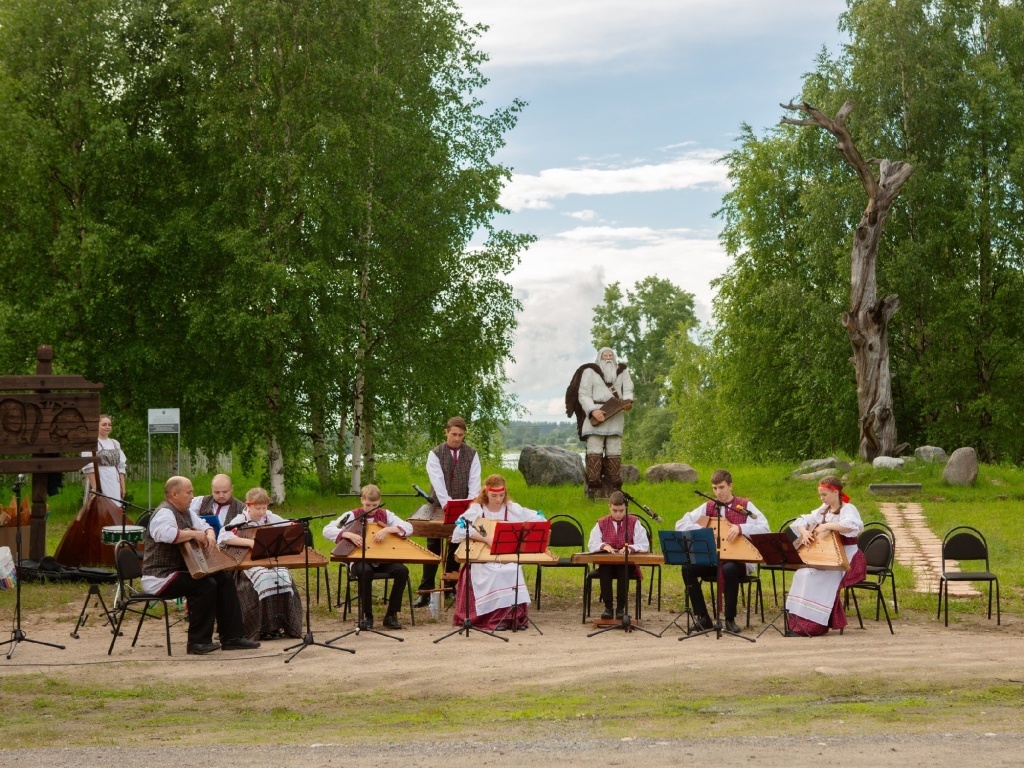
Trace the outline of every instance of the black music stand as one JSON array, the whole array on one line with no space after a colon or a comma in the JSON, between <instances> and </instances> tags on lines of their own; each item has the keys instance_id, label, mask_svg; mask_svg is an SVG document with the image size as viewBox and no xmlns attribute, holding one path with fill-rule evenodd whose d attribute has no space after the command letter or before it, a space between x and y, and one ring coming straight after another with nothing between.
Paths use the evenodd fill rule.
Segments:
<instances>
[{"instance_id":1,"label":"black music stand","mask_svg":"<svg viewBox=\"0 0 1024 768\"><path fill-rule=\"evenodd\" d=\"M24 642L51 647L63 650L66 646L30 639L22 629L21 622L21 593L23 576L22 569L22 538L20 521L16 516L15 523L16 561L16 582L15 627L12 631L11 639L0 644L1 645L10 645L6 658L10 660L19 642ZM16 499L16 515L20 515L21 503L21 490L23 482L23 476L19 475L13 487Z\"/></svg>"},{"instance_id":2,"label":"black music stand","mask_svg":"<svg viewBox=\"0 0 1024 768\"><path fill-rule=\"evenodd\" d=\"M654 637L659 637L656 633L633 623L629 613L629 590L630 578L629 569L630 565L629 561L630 545L633 539L633 531L628 524L629 516L627 506L626 525L625 539L623 547L624 560L623 565L623 572L621 578L625 578L625 598L623 606L623 614L619 623L600 628L588 633L588 638L613 630L620 629L627 633L637 630L642 631Z\"/></svg>"},{"instance_id":3,"label":"black music stand","mask_svg":"<svg viewBox=\"0 0 1024 768\"><path fill-rule=\"evenodd\" d=\"M550 538L550 521L513 522L500 521L496 523L490 549L492 555L516 555L517 570L513 604L506 612L507 617L511 611L513 632L520 631L517 616L519 603L518 598L520 589L519 578L521 571L521 554L539 554L545 552ZM532 619L527 616L527 621L542 635L543 633ZM530 590L526 588L527 598Z\"/></svg>"},{"instance_id":4,"label":"black music stand","mask_svg":"<svg viewBox=\"0 0 1024 768\"><path fill-rule=\"evenodd\" d=\"M358 637L361 632L368 632L404 643L404 638L372 628L364 617L362 601L363 584L362 579L366 579L368 584L372 584L372 575L367 567L358 579L356 609L357 622L355 628L327 641L327 645L348 636L354 634ZM364 511L359 520L361 527L361 561L364 566L370 566L366 559L366 544L368 516L383 507L383 503L370 511ZM351 562L348 567L351 575ZM339 596L340 594L340 576L339 578Z\"/></svg>"},{"instance_id":5,"label":"black music stand","mask_svg":"<svg viewBox=\"0 0 1024 768\"><path fill-rule=\"evenodd\" d=\"M470 617L469 586L471 582L470 539L468 528L464 539L465 561L463 569L463 576L467 581L464 591L464 618L461 626L454 630L432 641L436 644L454 635L465 633L467 639L473 631L507 642L509 639L472 625ZM463 516L456 521L457 526L465 528L469 525Z\"/></svg>"},{"instance_id":6,"label":"black music stand","mask_svg":"<svg viewBox=\"0 0 1024 768\"><path fill-rule=\"evenodd\" d=\"M659 531L659 536L666 565L678 565L685 569L690 567L717 564L717 555L715 549L713 533L709 528L689 531ZM684 632L684 637L693 637L713 633L715 628L699 629L690 607L689 597L684 585L684 610L677 614L672 620L657 636L661 637L673 624ZM686 615L686 628L678 624L678 619Z\"/></svg>"},{"instance_id":7,"label":"black music stand","mask_svg":"<svg viewBox=\"0 0 1024 768\"><path fill-rule=\"evenodd\" d=\"M288 663L309 646L313 645L354 654L355 649L331 645L324 642L315 641L311 627L310 620L311 613L310 608L309 567L309 550L313 545L313 539L309 524L311 520L334 516L331 514L322 515L292 520L291 523L301 523L304 527L305 582L306 600L305 622L306 630L300 643L284 648L284 652L290 651L294 648L299 648L284 661Z\"/></svg>"},{"instance_id":8,"label":"black music stand","mask_svg":"<svg viewBox=\"0 0 1024 768\"><path fill-rule=\"evenodd\" d=\"M783 597L782 607L778 614L764 627L757 637L761 636L770 628L774 629L784 636L789 633L788 616L788 611L785 606L786 600L786 572L791 569L802 567L803 562L789 533L784 531L776 533L753 534L747 537L764 558L766 565L781 566ZM783 618L783 630L778 628L775 623L780 617Z\"/></svg>"}]
</instances>

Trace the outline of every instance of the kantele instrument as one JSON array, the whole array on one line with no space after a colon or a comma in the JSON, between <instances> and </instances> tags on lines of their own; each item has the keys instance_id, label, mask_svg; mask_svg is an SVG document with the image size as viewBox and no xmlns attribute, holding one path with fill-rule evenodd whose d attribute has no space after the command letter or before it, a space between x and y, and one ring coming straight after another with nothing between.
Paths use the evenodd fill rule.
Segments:
<instances>
[{"instance_id":1,"label":"kantele instrument","mask_svg":"<svg viewBox=\"0 0 1024 768\"><path fill-rule=\"evenodd\" d=\"M440 564L441 558L415 542L389 533L382 542L376 542L373 537L385 527L377 523L366 523L365 560L369 562L383 561L419 564ZM362 548L343 538L336 545L330 557L332 562L350 562L364 559ZM357 519L343 530L350 532L360 532L362 528L361 522Z\"/></svg>"},{"instance_id":2,"label":"kantele instrument","mask_svg":"<svg viewBox=\"0 0 1024 768\"><path fill-rule=\"evenodd\" d=\"M540 553L525 553L518 556L514 554L500 555L492 555L488 543L472 539L470 543L468 561L472 563L482 562L536 564L550 564L558 562L558 556L548 551ZM494 530L497 520L485 519L481 517L472 522L472 526L478 529L482 527L489 535L493 535ZM466 562L465 544L461 543L457 546L455 557L458 562Z\"/></svg>"},{"instance_id":3,"label":"kantele instrument","mask_svg":"<svg viewBox=\"0 0 1024 768\"><path fill-rule=\"evenodd\" d=\"M571 564L616 565L625 564L625 555L602 552L596 553L576 553L571 556ZM660 565L664 563L664 555L648 552L630 552L629 557L629 564L639 566Z\"/></svg>"},{"instance_id":4,"label":"kantele instrument","mask_svg":"<svg viewBox=\"0 0 1024 768\"><path fill-rule=\"evenodd\" d=\"M720 529L721 541L719 549L719 555L722 560L755 563L763 563L763 557L749 540L741 534L731 541L726 540L734 526L723 517L720 521ZM719 534L719 518L703 516L697 521L702 527L713 529L717 538Z\"/></svg>"}]
</instances>

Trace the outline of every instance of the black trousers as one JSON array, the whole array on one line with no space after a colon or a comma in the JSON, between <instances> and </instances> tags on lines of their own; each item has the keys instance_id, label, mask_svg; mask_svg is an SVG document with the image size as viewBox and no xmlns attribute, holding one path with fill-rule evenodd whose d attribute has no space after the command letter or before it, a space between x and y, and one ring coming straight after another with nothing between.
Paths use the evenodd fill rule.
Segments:
<instances>
[{"instance_id":1,"label":"black trousers","mask_svg":"<svg viewBox=\"0 0 1024 768\"><path fill-rule=\"evenodd\" d=\"M700 579L715 580L717 575L717 570L715 566L707 565L682 567L683 580L686 587L693 613L698 616L705 616L709 615L703 593L700 586ZM733 561L723 562L722 568L724 585L724 619L729 620L735 620L737 610L739 582L746 574L746 567L744 563Z\"/></svg>"},{"instance_id":2,"label":"black trousers","mask_svg":"<svg viewBox=\"0 0 1024 768\"><path fill-rule=\"evenodd\" d=\"M381 575L393 580L388 600L387 614L397 614L401 613L403 594L407 587L409 576L408 567L401 563L392 563L359 561L350 564L350 571L353 577L357 579L357 586L361 608L364 618L373 619L372 600L372 576Z\"/></svg>"},{"instance_id":3,"label":"black trousers","mask_svg":"<svg viewBox=\"0 0 1024 768\"><path fill-rule=\"evenodd\" d=\"M600 594L601 600L608 609L612 607L612 585L614 580L617 586L616 593L616 608L625 609L628 582L625 565L613 565L603 564L598 566L598 578L600 582ZM630 566L631 571L636 566Z\"/></svg>"},{"instance_id":4,"label":"black trousers","mask_svg":"<svg viewBox=\"0 0 1024 768\"><path fill-rule=\"evenodd\" d=\"M216 620L221 643L243 637L242 619L232 571L221 571L196 580L186 571L177 573L159 594L161 598L186 597L189 617L188 640L189 645L212 643L214 624Z\"/></svg>"},{"instance_id":5,"label":"black trousers","mask_svg":"<svg viewBox=\"0 0 1024 768\"><path fill-rule=\"evenodd\" d=\"M436 584L437 564L424 564L422 567L422 575L419 590L433 590ZM445 563L445 572L457 572L459 569L459 565L455 559L456 546L450 544L448 548L447 557ZM427 549L440 557L442 550L442 539L438 538L427 538Z\"/></svg>"}]
</instances>

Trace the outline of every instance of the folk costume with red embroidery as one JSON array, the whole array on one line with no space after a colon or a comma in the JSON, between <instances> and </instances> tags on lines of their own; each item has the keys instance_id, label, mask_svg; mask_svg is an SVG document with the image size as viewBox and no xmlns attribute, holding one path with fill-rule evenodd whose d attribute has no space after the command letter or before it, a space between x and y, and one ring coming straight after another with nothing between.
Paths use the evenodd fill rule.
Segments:
<instances>
[{"instance_id":1,"label":"folk costume with red embroidery","mask_svg":"<svg viewBox=\"0 0 1024 768\"><path fill-rule=\"evenodd\" d=\"M646 529L636 516L627 514L626 498L619 492L613 492L609 498L609 514L599 519L590 533L588 547L589 552L605 552L619 555L628 547L630 553L650 551L650 544ZM626 565L599 564L597 569L602 601L605 607L602 618L612 619L612 583L617 583L615 617L620 619L624 615L627 591ZM633 576L640 582L641 570L633 564Z\"/></svg>"}]
</instances>

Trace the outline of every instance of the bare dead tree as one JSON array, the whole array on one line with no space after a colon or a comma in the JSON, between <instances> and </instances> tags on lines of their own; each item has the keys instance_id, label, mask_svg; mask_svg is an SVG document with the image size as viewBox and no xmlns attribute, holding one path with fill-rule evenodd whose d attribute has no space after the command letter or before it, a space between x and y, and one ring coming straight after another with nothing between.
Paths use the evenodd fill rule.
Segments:
<instances>
[{"instance_id":1,"label":"bare dead tree","mask_svg":"<svg viewBox=\"0 0 1024 768\"><path fill-rule=\"evenodd\" d=\"M782 118L781 124L819 127L837 138L836 147L859 177L867 196L867 203L855 233L851 257L851 284L850 309L841 316L851 341L857 386L860 434L859 453L862 460L871 461L878 456L893 456L897 451L887 332L889 322L901 305L896 294L877 299L876 265L879 242L888 213L901 188L913 173L913 166L901 161L864 159L858 150L845 122L855 105L847 100L832 119L808 103L779 104L784 109L805 114L804 118ZM879 168L877 180L872 169L873 164Z\"/></svg>"}]
</instances>

